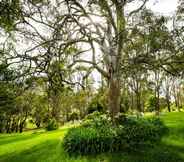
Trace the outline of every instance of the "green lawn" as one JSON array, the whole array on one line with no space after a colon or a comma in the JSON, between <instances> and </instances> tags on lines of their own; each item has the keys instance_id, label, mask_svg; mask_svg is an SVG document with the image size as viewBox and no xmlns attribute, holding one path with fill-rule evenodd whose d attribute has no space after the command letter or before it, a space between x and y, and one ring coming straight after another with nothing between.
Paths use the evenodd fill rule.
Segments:
<instances>
[{"instance_id":1,"label":"green lawn","mask_svg":"<svg viewBox=\"0 0 184 162\"><path fill-rule=\"evenodd\" d=\"M166 124L170 129L170 134L164 138L161 144L152 148L147 148L139 152L127 152L117 153L109 154L111 153L102 154L95 156L70 157L63 151L62 144L62 140L64 136L68 129L69 128L62 128L59 130L50 132L46 132L42 130L32 132L30 131L20 134L0 135L0 162L184 162L184 112L179 113L175 113L171 113L163 115L162 118Z\"/></svg>"}]
</instances>

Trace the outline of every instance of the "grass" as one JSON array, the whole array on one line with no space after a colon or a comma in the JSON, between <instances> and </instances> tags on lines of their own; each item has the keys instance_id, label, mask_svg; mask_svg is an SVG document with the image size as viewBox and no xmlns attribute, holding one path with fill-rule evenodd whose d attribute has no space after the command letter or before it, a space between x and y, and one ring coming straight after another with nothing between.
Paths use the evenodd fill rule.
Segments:
<instances>
[{"instance_id":1,"label":"grass","mask_svg":"<svg viewBox=\"0 0 184 162\"><path fill-rule=\"evenodd\" d=\"M163 139L161 144L153 148L145 149L141 151L137 152L125 152L117 153L109 154L111 153L102 154L95 156L83 156L71 157L66 153L64 151L62 147L62 140L65 134L69 128L67 126L55 131L47 132L43 130L28 131L21 134L0 134L0 162L184 162L184 112L175 112L173 113L168 113L162 116L162 118L166 125L169 127L170 131L169 135Z\"/></svg>"}]
</instances>

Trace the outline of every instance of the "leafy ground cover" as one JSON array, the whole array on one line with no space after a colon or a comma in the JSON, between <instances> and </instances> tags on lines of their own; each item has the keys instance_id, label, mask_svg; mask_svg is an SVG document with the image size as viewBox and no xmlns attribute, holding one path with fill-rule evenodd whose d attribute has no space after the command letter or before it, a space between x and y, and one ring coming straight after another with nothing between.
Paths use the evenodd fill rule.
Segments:
<instances>
[{"instance_id":1,"label":"leafy ground cover","mask_svg":"<svg viewBox=\"0 0 184 162\"><path fill-rule=\"evenodd\" d=\"M47 132L44 130L40 130L28 131L21 134L0 134L0 162L184 162L184 112L175 112L162 115L162 119L169 128L170 131L168 136L164 137L160 144L152 148L147 148L143 149L138 152L129 152L111 153L101 154L97 156L70 156L64 152L62 145L62 140L65 134L68 131L69 127L64 127L58 130Z\"/></svg>"}]
</instances>

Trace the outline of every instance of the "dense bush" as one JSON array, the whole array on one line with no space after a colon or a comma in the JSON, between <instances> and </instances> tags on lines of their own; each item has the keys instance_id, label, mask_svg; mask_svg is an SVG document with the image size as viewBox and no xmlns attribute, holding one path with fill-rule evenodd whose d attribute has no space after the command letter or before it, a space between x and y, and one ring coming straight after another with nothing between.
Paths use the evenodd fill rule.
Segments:
<instances>
[{"instance_id":1,"label":"dense bush","mask_svg":"<svg viewBox=\"0 0 184 162\"><path fill-rule=\"evenodd\" d=\"M156 111L155 110L158 100L159 99L154 96L150 96L148 99L147 104L147 111L150 112ZM162 110L167 107L167 102L165 98L164 97L160 97L159 100L160 110Z\"/></svg>"},{"instance_id":2,"label":"dense bush","mask_svg":"<svg viewBox=\"0 0 184 162\"><path fill-rule=\"evenodd\" d=\"M160 141L163 135L167 133L168 129L167 128L159 118L146 118L148 119L142 118L126 118L123 124L121 124L119 129L116 130L118 130L117 134L118 134L119 141L121 144L120 148L126 148L128 147L130 149L139 149L140 146L146 146L152 145Z\"/></svg>"},{"instance_id":3,"label":"dense bush","mask_svg":"<svg viewBox=\"0 0 184 162\"><path fill-rule=\"evenodd\" d=\"M107 111L107 102L106 93L107 93L105 89L101 88L103 89L99 89L98 93L93 96L89 102L88 106L87 107L87 114L90 114L96 111L100 112L104 112Z\"/></svg>"},{"instance_id":4,"label":"dense bush","mask_svg":"<svg viewBox=\"0 0 184 162\"><path fill-rule=\"evenodd\" d=\"M86 116L82 122L81 126L84 127L90 127L97 128L101 128L105 126L107 127L111 127L112 126L112 122L110 117L106 114L104 114L100 112L96 111L97 112L93 112L93 113Z\"/></svg>"},{"instance_id":5,"label":"dense bush","mask_svg":"<svg viewBox=\"0 0 184 162\"><path fill-rule=\"evenodd\" d=\"M67 120L72 121L78 120L80 115L78 114L80 113L73 111L75 112L70 113L68 118L70 118Z\"/></svg>"},{"instance_id":6,"label":"dense bush","mask_svg":"<svg viewBox=\"0 0 184 162\"><path fill-rule=\"evenodd\" d=\"M167 129L159 118L135 118L127 117L120 121L119 123L113 124L108 115L103 114L95 112L84 119L83 124L79 127L70 129L66 135L63 142L64 148L68 153L87 154L91 154L103 152L110 152L119 151L125 149L133 150L138 149L142 146L149 146L154 144L160 141L162 136L167 133Z\"/></svg>"},{"instance_id":7,"label":"dense bush","mask_svg":"<svg viewBox=\"0 0 184 162\"><path fill-rule=\"evenodd\" d=\"M58 129L59 126L56 120L54 119L50 119L47 124L45 128L46 128L47 131L50 131Z\"/></svg>"},{"instance_id":8,"label":"dense bush","mask_svg":"<svg viewBox=\"0 0 184 162\"><path fill-rule=\"evenodd\" d=\"M64 144L64 149L69 153L89 154L93 154L103 152L112 151L113 147L112 147L115 140L116 132L112 125L112 123L109 117L105 114L103 114L98 112L94 112L86 117L83 121L80 127L70 129L66 136L65 137L63 142Z\"/></svg>"},{"instance_id":9,"label":"dense bush","mask_svg":"<svg viewBox=\"0 0 184 162\"><path fill-rule=\"evenodd\" d=\"M105 128L98 129L86 127L80 127L76 128L71 128L65 137L63 143L64 141L64 148L68 153L87 154L93 154L103 152L111 151L113 147L115 133L116 133L112 128L108 129L103 129Z\"/></svg>"},{"instance_id":10,"label":"dense bush","mask_svg":"<svg viewBox=\"0 0 184 162\"><path fill-rule=\"evenodd\" d=\"M92 99L92 100L89 104L87 108L87 113L90 114L96 111L101 112L105 109L104 108L103 105L99 102L98 98L96 98Z\"/></svg>"}]
</instances>

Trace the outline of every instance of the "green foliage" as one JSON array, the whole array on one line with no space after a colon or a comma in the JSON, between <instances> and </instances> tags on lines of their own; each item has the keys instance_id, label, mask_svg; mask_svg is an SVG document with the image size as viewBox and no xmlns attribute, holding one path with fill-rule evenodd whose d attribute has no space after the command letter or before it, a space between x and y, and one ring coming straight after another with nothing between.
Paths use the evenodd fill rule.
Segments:
<instances>
[{"instance_id":1,"label":"green foliage","mask_svg":"<svg viewBox=\"0 0 184 162\"><path fill-rule=\"evenodd\" d=\"M64 138L63 144L64 148L68 153L85 154L94 154L102 152L111 151L113 150L113 144L115 141L116 132L114 128L113 130L111 119L105 114L103 114L98 112L94 112L94 113L88 115L83 121L82 125L79 127L70 129L67 134Z\"/></svg>"},{"instance_id":2,"label":"green foliage","mask_svg":"<svg viewBox=\"0 0 184 162\"><path fill-rule=\"evenodd\" d=\"M64 127L64 128L54 131L48 132L40 131L42 130L27 131L21 134L0 134L0 156L1 154L0 162L37 162L35 161L44 162L105 162L184 162L184 151L183 153L184 140L183 136L184 132L184 112L177 112L175 113L167 113L161 117L166 125L167 124L170 130L169 135L165 136L161 144L156 145L152 149L151 147L132 152L124 150L123 152L115 153L104 153L99 155L85 156L69 156L64 150L61 144L64 136L67 132L69 128Z\"/></svg>"},{"instance_id":3,"label":"green foliage","mask_svg":"<svg viewBox=\"0 0 184 162\"><path fill-rule=\"evenodd\" d=\"M121 101L120 108L120 112L124 112L123 113L127 112L130 108L130 99L128 95L121 95Z\"/></svg>"},{"instance_id":4,"label":"green foliage","mask_svg":"<svg viewBox=\"0 0 184 162\"><path fill-rule=\"evenodd\" d=\"M47 124L45 128L46 128L47 131L50 131L55 130L59 128L59 126L56 120L54 119L50 119Z\"/></svg>"},{"instance_id":5,"label":"green foliage","mask_svg":"<svg viewBox=\"0 0 184 162\"><path fill-rule=\"evenodd\" d=\"M14 83L12 82L13 74L14 74L12 70L9 69L7 64L5 63L1 63L0 66L0 132L7 132L9 133L13 130L11 129L10 128L10 123L14 126L16 122L15 123L15 117L13 117L14 119L11 121L12 116L15 116L19 112L16 107L16 103L17 91L18 90L17 87L16 83Z\"/></svg>"},{"instance_id":6,"label":"green foliage","mask_svg":"<svg viewBox=\"0 0 184 162\"><path fill-rule=\"evenodd\" d=\"M147 146L152 145L155 143L160 142L160 141L163 136L164 135L168 133L168 129L167 128L159 118L154 117L151 118L126 118L119 129L118 130L119 143L120 143L123 145L119 147L122 148L127 148L132 150L133 149L138 149L143 146Z\"/></svg>"},{"instance_id":7,"label":"green foliage","mask_svg":"<svg viewBox=\"0 0 184 162\"><path fill-rule=\"evenodd\" d=\"M20 1L18 0L1 0L0 3L0 27L1 27L8 31L11 31L14 27L15 22L21 18L21 10Z\"/></svg>"},{"instance_id":8,"label":"green foliage","mask_svg":"<svg viewBox=\"0 0 184 162\"><path fill-rule=\"evenodd\" d=\"M15 101L15 96L16 98L15 93L13 90L13 86L12 84L4 83L0 83L0 100L1 98L0 103L0 110L11 109L13 106L14 108Z\"/></svg>"},{"instance_id":9,"label":"green foliage","mask_svg":"<svg viewBox=\"0 0 184 162\"><path fill-rule=\"evenodd\" d=\"M151 96L148 98L147 105L147 110L148 112L152 112L155 111L157 102L158 102L158 98L154 97L155 96ZM167 103L165 98L161 97L159 99L159 104L160 110L162 110L167 107Z\"/></svg>"},{"instance_id":10,"label":"green foliage","mask_svg":"<svg viewBox=\"0 0 184 162\"><path fill-rule=\"evenodd\" d=\"M153 96L149 96L151 97L148 99L147 111L151 112L154 111L155 111L156 104L157 100L157 98Z\"/></svg>"},{"instance_id":11,"label":"green foliage","mask_svg":"<svg viewBox=\"0 0 184 162\"><path fill-rule=\"evenodd\" d=\"M66 135L63 142L64 149L69 153L84 154L94 154L104 152L113 152L122 150L127 149L133 150L138 149L142 146L147 146L152 145L160 141L163 135L167 133L167 129L161 121L157 118L147 118L149 119L141 118L132 118L128 117L123 120L120 120L121 122L116 125L113 124L108 115L104 114L100 114L99 112L94 112L96 113L91 114L85 118L81 126L76 128L72 128Z\"/></svg>"},{"instance_id":12,"label":"green foliage","mask_svg":"<svg viewBox=\"0 0 184 162\"><path fill-rule=\"evenodd\" d=\"M94 112L97 111L101 112L103 110L103 106L97 101L93 100L95 101L93 101L89 104L88 108L87 112L88 111L87 113L89 114Z\"/></svg>"},{"instance_id":13,"label":"green foliage","mask_svg":"<svg viewBox=\"0 0 184 162\"><path fill-rule=\"evenodd\" d=\"M75 111L74 111L70 113L69 116L69 121L72 121L80 119L79 118L79 113Z\"/></svg>"},{"instance_id":14,"label":"green foliage","mask_svg":"<svg viewBox=\"0 0 184 162\"><path fill-rule=\"evenodd\" d=\"M109 128L108 129L104 127L99 129L96 129L92 127L90 128L91 127L84 128L86 127L80 127L76 128L71 128L65 137L63 142L64 144L64 148L68 153L87 154L92 154L109 151L111 150L113 145L115 133L113 129Z\"/></svg>"},{"instance_id":15,"label":"green foliage","mask_svg":"<svg viewBox=\"0 0 184 162\"><path fill-rule=\"evenodd\" d=\"M102 95L104 95L103 91L102 93L100 89L98 93L98 94L95 95L91 100L87 108L87 112L88 114L92 113L96 111L100 112L104 112L105 111L107 106L106 104L105 97Z\"/></svg>"},{"instance_id":16,"label":"green foliage","mask_svg":"<svg viewBox=\"0 0 184 162\"><path fill-rule=\"evenodd\" d=\"M105 127L110 127L112 126L112 122L110 117L108 115L98 112L93 112L93 113L86 116L83 121L81 125L83 126L81 127L85 127L98 128L96 129L100 128Z\"/></svg>"},{"instance_id":17,"label":"green foliage","mask_svg":"<svg viewBox=\"0 0 184 162\"><path fill-rule=\"evenodd\" d=\"M37 125L36 126L39 128L43 123L44 125L44 122L47 122L48 114L48 102L46 102L47 100L47 96L45 95L35 95L32 101L33 108L31 114L32 120L33 118L33 123Z\"/></svg>"}]
</instances>

